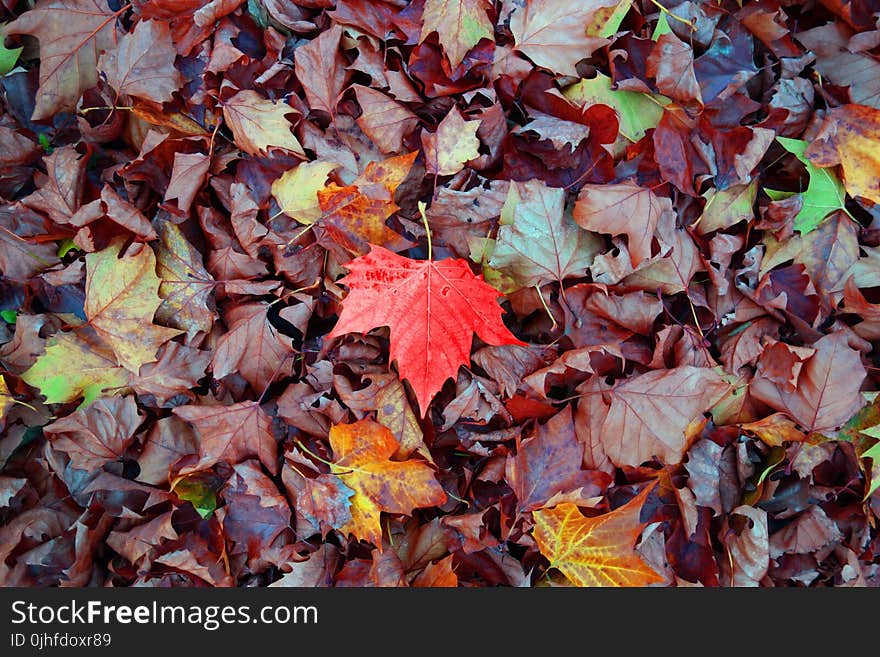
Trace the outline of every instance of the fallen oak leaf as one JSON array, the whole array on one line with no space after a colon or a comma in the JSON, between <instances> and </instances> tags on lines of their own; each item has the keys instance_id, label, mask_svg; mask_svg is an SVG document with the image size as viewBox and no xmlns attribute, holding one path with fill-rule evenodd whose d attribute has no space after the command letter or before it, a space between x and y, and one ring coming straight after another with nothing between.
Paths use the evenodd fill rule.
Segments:
<instances>
[{"instance_id":1,"label":"fallen oak leaf","mask_svg":"<svg viewBox=\"0 0 880 657\"><path fill-rule=\"evenodd\" d=\"M550 567L558 569L576 586L632 587L645 586L663 581L663 577L646 564L634 549L635 543L647 523L640 522L639 517L643 504L655 484L651 484L628 503L606 514L590 518L583 516L577 505L565 502L549 509L540 509L534 512L535 525L533 534L540 551L550 562Z\"/></svg>"},{"instance_id":2,"label":"fallen oak leaf","mask_svg":"<svg viewBox=\"0 0 880 657\"><path fill-rule=\"evenodd\" d=\"M338 337L349 332L364 333L380 326L390 326L390 359L397 362L400 377L408 380L413 387L422 415L426 415L430 402L446 381L455 376L460 365L468 364L473 332L490 345L523 344L501 323L501 309L496 300L500 294L480 277L474 275L466 261L458 259L416 261L395 254L374 244L369 254L359 257L344 266L351 272L338 282L350 288L338 322L327 337Z\"/></svg>"}]
</instances>

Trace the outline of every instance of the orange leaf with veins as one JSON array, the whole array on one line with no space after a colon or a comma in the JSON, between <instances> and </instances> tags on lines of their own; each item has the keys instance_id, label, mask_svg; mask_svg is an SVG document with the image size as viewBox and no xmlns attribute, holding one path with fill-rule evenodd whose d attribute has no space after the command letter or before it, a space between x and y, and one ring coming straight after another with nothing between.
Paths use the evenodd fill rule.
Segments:
<instances>
[{"instance_id":1,"label":"orange leaf with veins","mask_svg":"<svg viewBox=\"0 0 880 657\"><path fill-rule=\"evenodd\" d=\"M534 537L542 554L549 559L551 568L559 569L574 585L585 587L593 586L612 587L639 587L663 581L662 577L644 562L634 549L635 543L647 523L640 522L639 516L643 505L654 483L625 505L605 514L590 518L583 516L576 504L564 503L549 509L534 511Z\"/></svg>"},{"instance_id":2,"label":"orange leaf with veins","mask_svg":"<svg viewBox=\"0 0 880 657\"><path fill-rule=\"evenodd\" d=\"M412 459L405 461L393 461L389 459L400 447L388 428L372 420L365 419L351 424L337 424L330 429L329 438L335 461L331 467L332 475L323 475L318 478L336 476L355 493L350 498L351 520L338 530L344 533L352 533L358 538L368 540L381 549L382 537L380 512L411 514L414 508L428 507L443 504L446 500L446 493L434 477L432 468L423 462Z\"/></svg>"}]
</instances>

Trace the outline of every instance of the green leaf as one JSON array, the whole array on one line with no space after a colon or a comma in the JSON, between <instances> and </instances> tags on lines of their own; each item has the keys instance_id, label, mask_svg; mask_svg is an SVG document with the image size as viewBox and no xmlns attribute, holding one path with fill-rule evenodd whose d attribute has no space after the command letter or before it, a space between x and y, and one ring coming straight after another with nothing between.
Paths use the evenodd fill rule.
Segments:
<instances>
[{"instance_id":1,"label":"green leaf","mask_svg":"<svg viewBox=\"0 0 880 657\"><path fill-rule=\"evenodd\" d=\"M4 310L0 312L0 317L6 322L10 324L15 324L17 316L17 311L13 310Z\"/></svg>"},{"instance_id":2,"label":"green leaf","mask_svg":"<svg viewBox=\"0 0 880 657\"><path fill-rule=\"evenodd\" d=\"M79 248L72 239L66 238L59 243L57 254L59 258L63 258L63 257L72 250L80 249Z\"/></svg>"},{"instance_id":3,"label":"green leaf","mask_svg":"<svg viewBox=\"0 0 880 657\"><path fill-rule=\"evenodd\" d=\"M597 35L604 38L610 37L616 34L622 22L632 5L632 0L621 0L614 8L610 16L604 26L599 29Z\"/></svg>"},{"instance_id":4,"label":"green leaf","mask_svg":"<svg viewBox=\"0 0 880 657\"><path fill-rule=\"evenodd\" d=\"M21 47L9 49L5 47L5 24L0 24L0 76L6 75L14 68L23 48Z\"/></svg>"},{"instance_id":5,"label":"green leaf","mask_svg":"<svg viewBox=\"0 0 880 657\"><path fill-rule=\"evenodd\" d=\"M211 481L205 476L196 473L191 476L180 479L174 486L173 490L180 499L185 501L189 501L200 515L204 518L210 517L217 507L217 497Z\"/></svg>"},{"instance_id":6,"label":"green leaf","mask_svg":"<svg viewBox=\"0 0 880 657\"><path fill-rule=\"evenodd\" d=\"M871 448L866 451L861 455L863 459L869 458L872 459L872 464L870 476L870 484L863 499L868 499L880 486L880 441Z\"/></svg>"},{"instance_id":7,"label":"green leaf","mask_svg":"<svg viewBox=\"0 0 880 657\"><path fill-rule=\"evenodd\" d=\"M611 78L600 73L595 78L583 79L563 90L563 95L573 103L583 106L602 104L609 106L617 113L620 121L619 128L620 134L631 142L637 142L644 136L646 131L657 126L663 114L663 105L670 101L662 96L652 96L644 93L612 89L613 82Z\"/></svg>"},{"instance_id":8,"label":"green leaf","mask_svg":"<svg viewBox=\"0 0 880 657\"><path fill-rule=\"evenodd\" d=\"M807 189L801 193L803 206L795 218L794 229L804 234L816 229L825 218L836 211L845 210L845 190L842 182L832 169L816 167L803 156L808 145L806 141L777 136L776 140L788 151L796 156L805 166L810 179ZM772 200L779 200L792 195L776 190L764 189Z\"/></svg>"}]
</instances>

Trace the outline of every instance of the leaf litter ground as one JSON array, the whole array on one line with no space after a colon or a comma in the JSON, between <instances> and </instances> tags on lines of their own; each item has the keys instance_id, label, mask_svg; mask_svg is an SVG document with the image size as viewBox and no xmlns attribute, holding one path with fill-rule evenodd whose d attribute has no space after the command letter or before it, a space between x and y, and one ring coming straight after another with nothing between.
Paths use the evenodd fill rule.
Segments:
<instances>
[{"instance_id":1,"label":"leaf litter ground","mask_svg":"<svg viewBox=\"0 0 880 657\"><path fill-rule=\"evenodd\" d=\"M5 586L875 586L880 580L880 404L877 400L880 327L880 64L876 2L721 2L486 0L242 2L7 0L0 5L0 580Z\"/></svg>"}]
</instances>

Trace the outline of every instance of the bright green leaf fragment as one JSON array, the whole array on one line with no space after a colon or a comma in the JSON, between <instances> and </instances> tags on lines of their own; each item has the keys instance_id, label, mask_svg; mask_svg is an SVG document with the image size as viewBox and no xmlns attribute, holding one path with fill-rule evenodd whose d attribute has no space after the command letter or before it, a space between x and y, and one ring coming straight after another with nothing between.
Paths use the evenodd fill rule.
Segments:
<instances>
[{"instance_id":1,"label":"bright green leaf fragment","mask_svg":"<svg viewBox=\"0 0 880 657\"><path fill-rule=\"evenodd\" d=\"M672 31L668 21L665 13L660 13L658 20L651 38L653 41L657 41L659 37Z\"/></svg>"},{"instance_id":2,"label":"bright green leaf fragment","mask_svg":"<svg viewBox=\"0 0 880 657\"><path fill-rule=\"evenodd\" d=\"M4 310L0 312L0 317L6 322L10 324L15 324L17 316L17 311L13 310Z\"/></svg>"},{"instance_id":3,"label":"bright green leaf fragment","mask_svg":"<svg viewBox=\"0 0 880 657\"><path fill-rule=\"evenodd\" d=\"M872 459L871 483L865 494L864 499L868 499L880 486L880 441L871 448L862 454L862 458L868 458Z\"/></svg>"},{"instance_id":4,"label":"bright green leaf fragment","mask_svg":"<svg viewBox=\"0 0 880 657\"><path fill-rule=\"evenodd\" d=\"M607 38L616 34L623 20L633 4L633 0L620 0L616 6L610 7L602 7L597 13L610 11L607 20L597 26L591 25L587 27L587 35Z\"/></svg>"},{"instance_id":5,"label":"bright green leaf fragment","mask_svg":"<svg viewBox=\"0 0 880 657\"><path fill-rule=\"evenodd\" d=\"M58 257L62 258L71 251L79 248L73 240L68 238L66 238L60 241L57 253Z\"/></svg>"},{"instance_id":6,"label":"bright green leaf fragment","mask_svg":"<svg viewBox=\"0 0 880 657\"><path fill-rule=\"evenodd\" d=\"M583 79L563 90L563 95L573 103L583 106L598 104L604 104L614 109L620 119L619 133L633 144L644 137L646 131L657 126L663 114L663 105L668 104L669 100L662 96L653 96L638 92L612 89L612 78L599 73L595 78Z\"/></svg>"},{"instance_id":7,"label":"bright green leaf fragment","mask_svg":"<svg viewBox=\"0 0 880 657\"><path fill-rule=\"evenodd\" d=\"M215 491L208 482L197 476L182 478L175 485L173 489L177 496L182 500L190 502L196 510L203 518L209 518L217 507L217 499Z\"/></svg>"},{"instance_id":8,"label":"bright green leaf fragment","mask_svg":"<svg viewBox=\"0 0 880 657\"><path fill-rule=\"evenodd\" d=\"M14 68L23 49L22 47L14 48L10 49L5 47L5 24L0 24L0 76L5 75Z\"/></svg>"},{"instance_id":9,"label":"bright green leaf fragment","mask_svg":"<svg viewBox=\"0 0 880 657\"><path fill-rule=\"evenodd\" d=\"M61 332L48 339L45 353L39 357L32 367L22 374L22 379L31 386L37 387L45 397L47 403L67 403L83 397L82 407L88 405L98 397L105 394L122 392L129 380L129 374L117 365L115 355L91 333L81 328L78 332Z\"/></svg>"},{"instance_id":10,"label":"bright green leaf fragment","mask_svg":"<svg viewBox=\"0 0 880 657\"><path fill-rule=\"evenodd\" d=\"M803 156L808 145L806 141L777 136L776 140L788 151L796 156L805 166L810 179L807 189L801 193L803 204L794 221L794 229L800 233L805 234L815 230L826 217L839 210L845 210L845 186L832 169L816 167ZM772 200L780 200L794 195L793 194L776 190L764 189Z\"/></svg>"}]
</instances>

